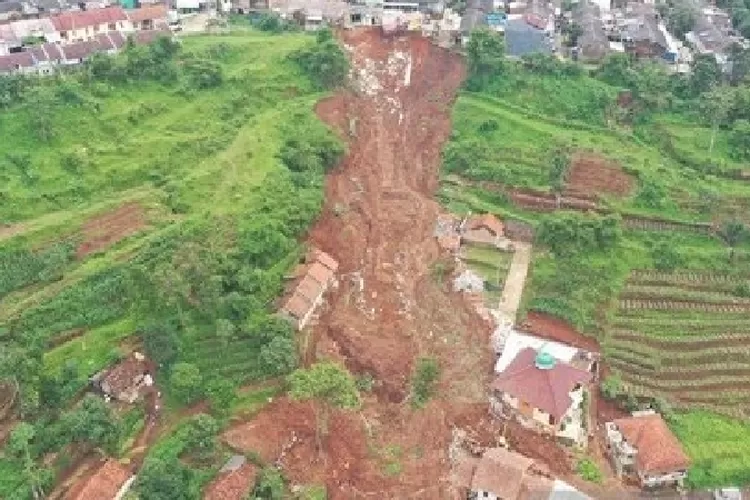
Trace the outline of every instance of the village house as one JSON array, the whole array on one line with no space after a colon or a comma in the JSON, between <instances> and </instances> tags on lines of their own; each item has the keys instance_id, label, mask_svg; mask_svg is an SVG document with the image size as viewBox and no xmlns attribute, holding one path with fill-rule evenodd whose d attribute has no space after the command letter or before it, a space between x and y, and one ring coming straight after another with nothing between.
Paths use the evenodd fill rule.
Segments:
<instances>
[{"instance_id":1,"label":"village house","mask_svg":"<svg viewBox=\"0 0 750 500\"><path fill-rule=\"evenodd\" d=\"M588 497L563 481L552 479L538 469L533 459L503 448L489 448L479 457L464 457L459 460L454 475L454 483L460 500L554 500L586 500Z\"/></svg>"},{"instance_id":2,"label":"village house","mask_svg":"<svg viewBox=\"0 0 750 500\"><path fill-rule=\"evenodd\" d=\"M94 39L98 34L111 31L131 32L133 28L125 11L118 6L84 11L66 12L53 16L51 20L55 28L59 32L62 43L68 43L86 41Z\"/></svg>"},{"instance_id":3,"label":"village house","mask_svg":"<svg viewBox=\"0 0 750 500\"><path fill-rule=\"evenodd\" d=\"M108 370L97 373L91 379L93 386L100 391L107 399L111 398L131 404L135 402L153 387L154 383L152 373L156 370L152 363L142 353L134 352L124 360Z\"/></svg>"},{"instance_id":4,"label":"village house","mask_svg":"<svg viewBox=\"0 0 750 500\"><path fill-rule=\"evenodd\" d=\"M628 476L637 478L642 487L653 488L681 485L686 476L690 463L679 442L660 415L652 411L635 412L631 417L619 419L605 424L607 448L616 473L621 477Z\"/></svg>"},{"instance_id":5,"label":"village house","mask_svg":"<svg viewBox=\"0 0 750 500\"><path fill-rule=\"evenodd\" d=\"M229 459L225 465L221 468L217 476L206 488L204 492L203 500L231 500L248 498L255 484L258 468L254 465L248 462L244 456L236 455Z\"/></svg>"},{"instance_id":6,"label":"village house","mask_svg":"<svg viewBox=\"0 0 750 500\"><path fill-rule=\"evenodd\" d=\"M325 252L316 249L310 251L306 257L305 262L296 268L291 281L290 291L286 296L279 311L281 316L291 321L298 330L305 328L309 323L315 311L323 302L323 295L335 282L335 274L338 268L338 262Z\"/></svg>"},{"instance_id":7,"label":"village house","mask_svg":"<svg viewBox=\"0 0 750 500\"><path fill-rule=\"evenodd\" d=\"M113 459L109 459L93 474L79 481L65 496L65 500L118 500L124 497L132 485L135 480L135 477L128 468Z\"/></svg>"},{"instance_id":8,"label":"village house","mask_svg":"<svg viewBox=\"0 0 750 500\"><path fill-rule=\"evenodd\" d=\"M168 25L168 13L167 8L163 5L154 5L152 6L147 6L132 10L128 10L126 13L129 22L133 29L137 31L142 30L153 30L162 28Z\"/></svg>"},{"instance_id":9,"label":"village house","mask_svg":"<svg viewBox=\"0 0 750 500\"><path fill-rule=\"evenodd\" d=\"M541 433L554 436L564 444L586 446L588 439L588 388L593 379L597 364L594 354L565 345L512 332L506 340L503 352L495 367L496 377L492 384L491 410L497 415L515 420ZM534 340L530 346L525 339Z\"/></svg>"},{"instance_id":10,"label":"village house","mask_svg":"<svg viewBox=\"0 0 750 500\"><path fill-rule=\"evenodd\" d=\"M491 214L469 216L463 223L461 238L463 243L486 245L497 247L503 247L506 240L504 237L504 227L501 221Z\"/></svg>"}]
</instances>

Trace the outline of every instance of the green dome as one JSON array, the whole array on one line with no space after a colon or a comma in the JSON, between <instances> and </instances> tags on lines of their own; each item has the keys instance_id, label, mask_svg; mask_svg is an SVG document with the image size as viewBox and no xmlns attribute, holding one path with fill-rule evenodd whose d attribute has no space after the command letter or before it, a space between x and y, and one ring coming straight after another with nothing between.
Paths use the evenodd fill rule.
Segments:
<instances>
[{"instance_id":1,"label":"green dome","mask_svg":"<svg viewBox=\"0 0 750 500\"><path fill-rule=\"evenodd\" d=\"M535 361L535 365L538 369L545 370L549 370L554 368L556 363L556 359L550 354L541 349L540 349L536 356Z\"/></svg>"}]
</instances>

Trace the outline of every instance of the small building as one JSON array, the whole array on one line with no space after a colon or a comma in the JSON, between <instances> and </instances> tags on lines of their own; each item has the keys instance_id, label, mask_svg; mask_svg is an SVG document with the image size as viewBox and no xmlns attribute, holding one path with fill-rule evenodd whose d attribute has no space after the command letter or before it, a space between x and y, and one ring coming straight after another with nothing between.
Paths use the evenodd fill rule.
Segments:
<instances>
[{"instance_id":1,"label":"small building","mask_svg":"<svg viewBox=\"0 0 750 500\"><path fill-rule=\"evenodd\" d=\"M309 252L305 258L305 262L297 267L291 281L291 285L280 309L279 314L292 322L298 330L305 328L310 321L315 311L323 302L323 295L335 281L335 275L338 268L338 262L325 252L316 249Z\"/></svg>"},{"instance_id":2,"label":"small building","mask_svg":"<svg viewBox=\"0 0 750 500\"><path fill-rule=\"evenodd\" d=\"M203 499L206 500L217 500L240 499L247 498L255 485L258 468L254 465L248 462L244 456L236 455L229 459L227 463L221 468L217 476L205 489Z\"/></svg>"},{"instance_id":3,"label":"small building","mask_svg":"<svg viewBox=\"0 0 750 500\"><path fill-rule=\"evenodd\" d=\"M135 477L128 468L113 459L108 459L95 473L79 481L65 496L65 500L117 500L122 499L135 481Z\"/></svg>"},{"instance_id":4,"label":"small building","mask_svg":"<svg viewBox=\"0 0 750 500\"><path fill-rule=\"evenodd\" d=\"M147 391L151 390L154 383L152 374L155 367L142 353L135 352L107 371L99 372L91 378L92 385L107 397L131 404L140 399Z\"/></svg>"},{"instance_id":5,"label":"small building","mask_svg":"<svg viewBox=\"0 0 750 500\"><path fill-rule=\"evenodd\" d=\"M139 9L130 10L126 12L131 27L135 30L153 30L161 28L168 25L168 13L167 8L163 5L153 5L139 8Z\"/></svg>"},{"instance_id":6,"label":"small building","mask_svg":"<svg viewBox=\"0 0 750 500\"><path fill-rule=\"evenodd\" d=\"M557 437L561 441L567 444L585 446L588 440L587 418L589 409L585 402L588 392L588 387L593 378L591 372L564 362L556 358L544 348L538 349L524 348L514 357L507 367L497 374L492 384L491 408L495 414L516 420L528 427L542 433Z\"/></svg>"},{"instance_id":7,"label":"small building","mask_svg":"<svg viewBox=\"0 0 750 500\"><path fill-rule=\"evenodd\" d=\"M619 419L605 424L607 448L616 473L620 476L636 477L642 487L653 488L681 485L686 476L690 461L676 438L660 415L652 411L634 413L631 417Z\"/></svg>"},{"instance_id":8,"label":"small building","mask_svg":"<svg viewBox=\"0 0 750 500\"><path fill-rule=\"evenodd\" d=\"M576 56L580 60L586 62L597 62L602 60L609 52L609 41L606 34L599 6L593 2L588 0L579 3L574 13L575 19L582 30L582 35L578 38Z\"/></svg>"},{"instance_id":9,"label":"small building","mask_svg":"<svg viewBox=\"0 0 750 500\"><path fill-rule=\"evenodd\" d=\"M471 216L466 219L462 226L462 232L461 236L462 242L467 243L493 246L497 247L502 246L502 242L504 235L504 228L503 223L492 214L482 214L484 215Z\"/></svg>"},{"instance_id":10,"label":"small building","mask_svg":"<svg viewBox=\"0 0 750 500\"><path fill-rule=\"evenodd\" d=\"M100 33L112 31L132 31L132 27L125 10L118 6L84 11L66 12L51 17L51 21L58 32L63 43L81 42L93 39Z\"/></svg>"},{"instance_id":11,"label":"small building","mask_svg":"<svg viewBox=\"0 0 750 500\"><path fill-rule=\"evenodd\" d=\"M553 479L540 472L533 459L503 448L488 448L480 458L470 457L462 457L457 463L453 481L461 499L487 500L588 500L588 497L563 481Z\"/></svg>"}]
</instances>

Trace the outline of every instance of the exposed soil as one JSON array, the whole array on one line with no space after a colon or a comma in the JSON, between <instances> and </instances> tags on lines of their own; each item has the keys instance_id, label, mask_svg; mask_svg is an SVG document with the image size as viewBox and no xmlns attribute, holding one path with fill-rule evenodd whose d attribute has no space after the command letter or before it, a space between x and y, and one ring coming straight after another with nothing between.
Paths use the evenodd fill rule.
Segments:
<instances>
[{"instance_id":1,"label":"exposed soil","mask_svg":"<svg viewBox=\"0 0 750 500\"><path fill-rule=\"evenodd\" d=\"M635 185L634 178L622 171L621 167L615 162L599 155L588 153L579 153L573 157L567 176L566 189L566 194L584 197L588 196L599 197L602 193L620 197L624 197L631 193Z\"/></svg>"},{"instance_id":2,"label":"exposed soil","mask_svg":"<svg viewBox=\"0 0 750 500\"><path fill-rule=\"evenodd\" d=\"M325 358L343 361L354 374L370 373L376 381L360 412L331 412L320 454L315 439L316 418L310 404L280 399L264 408L253 420L227 431L226 440L244 451L256 450L265 461L278 461L292 484L323 482L331 499L374 498L447 498L451 496L449 448L454 425L473 431L488 445L496 445L504 425L489 415L487 389L493 363L489 328L460 296L451 293L429 270L441 254L432 232L440 208L433 198L438 186L439 152L451 130L449 111L465 73L461 58L419 36L382 38L379 31L357 30L340 34L350 50L356 91L345 91L318 104L317 114L350 141L348 157L326 178L326 203L321 217L310 233L309 242L333 256L340 263L339 282L308 340L305 363ZM562 475L571 473L570 459L560 447L510 423L504 430L510 445ZM438 359L441 375L436 395L424 409L414 410L409 402L410 382L414 361L422 355Z\"/></svg>"},{"instance_id":3,"label":"exposed soil","mask_svg":"<svg viewBox=\"0 0 750 500\"><path fill-rule=\"evenodd\" d=\"M519 330L534 334L535 336L567 344L593 352L600 352L599 344L597 340L586 336L579 332L571 325L563 320L544 313L536 312L531 311L527 316L520 326Z\"/></svg>"},{"instance_id":4,"label":"exposed soil","mask_svg":"<svg viewBox=\"0 0 750 500\"><path fill-rule=\"evenodd\" d=\"M84 224L81 232L82 242L77 249L76 254L79 259L91 254L106 249L126 237L136 233L146 225L144 210L138 203L132 202L123 205L114 210L92 218Z\"/></svg>"}]
</instances>

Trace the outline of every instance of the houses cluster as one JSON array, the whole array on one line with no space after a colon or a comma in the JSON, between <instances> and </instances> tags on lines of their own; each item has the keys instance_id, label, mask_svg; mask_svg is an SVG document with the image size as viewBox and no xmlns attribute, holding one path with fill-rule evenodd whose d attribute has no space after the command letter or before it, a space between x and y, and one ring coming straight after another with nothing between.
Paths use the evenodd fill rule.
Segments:
<instances>
[{"instance_id":1,"label":"houses cluster","mask_svg":"<svg viewBox=\"0 0 750 500\"><path fill-rule=\"evenodd\" d=\"M729 14L712 5L696 2L696 20L694 29L685 35L685 40L680 40L669 31L667 19L663 18L654 2L629 0L614 8L609 0L581 0L573 10L571 22L575 22L581 28L582 33L571 55L585 62L599 62L609 53L626 53L638 58L659 61L675 72L688 72L696 54L713 55L721 65L725 64L730 47L734 44L746 45L747 41L733 31Z\"/></svg>"},{"instance_id":2,"label":"houses cluster","mask_svg":"<svg viewBox=\"0 0 750 500\"><path fill-rule=\"evenodd\" d=\"M48 74L61 67L80 64L96 53L114 54L123 49L129 37L137 44L148 44L163 36L172 36L167 23L167 10L162 4L129 10L118 7L110 7L88 10L66 11L42 18L16 20L0 26L0 74L18 73L27 74Z\"/></svg>"}]
</instances>

